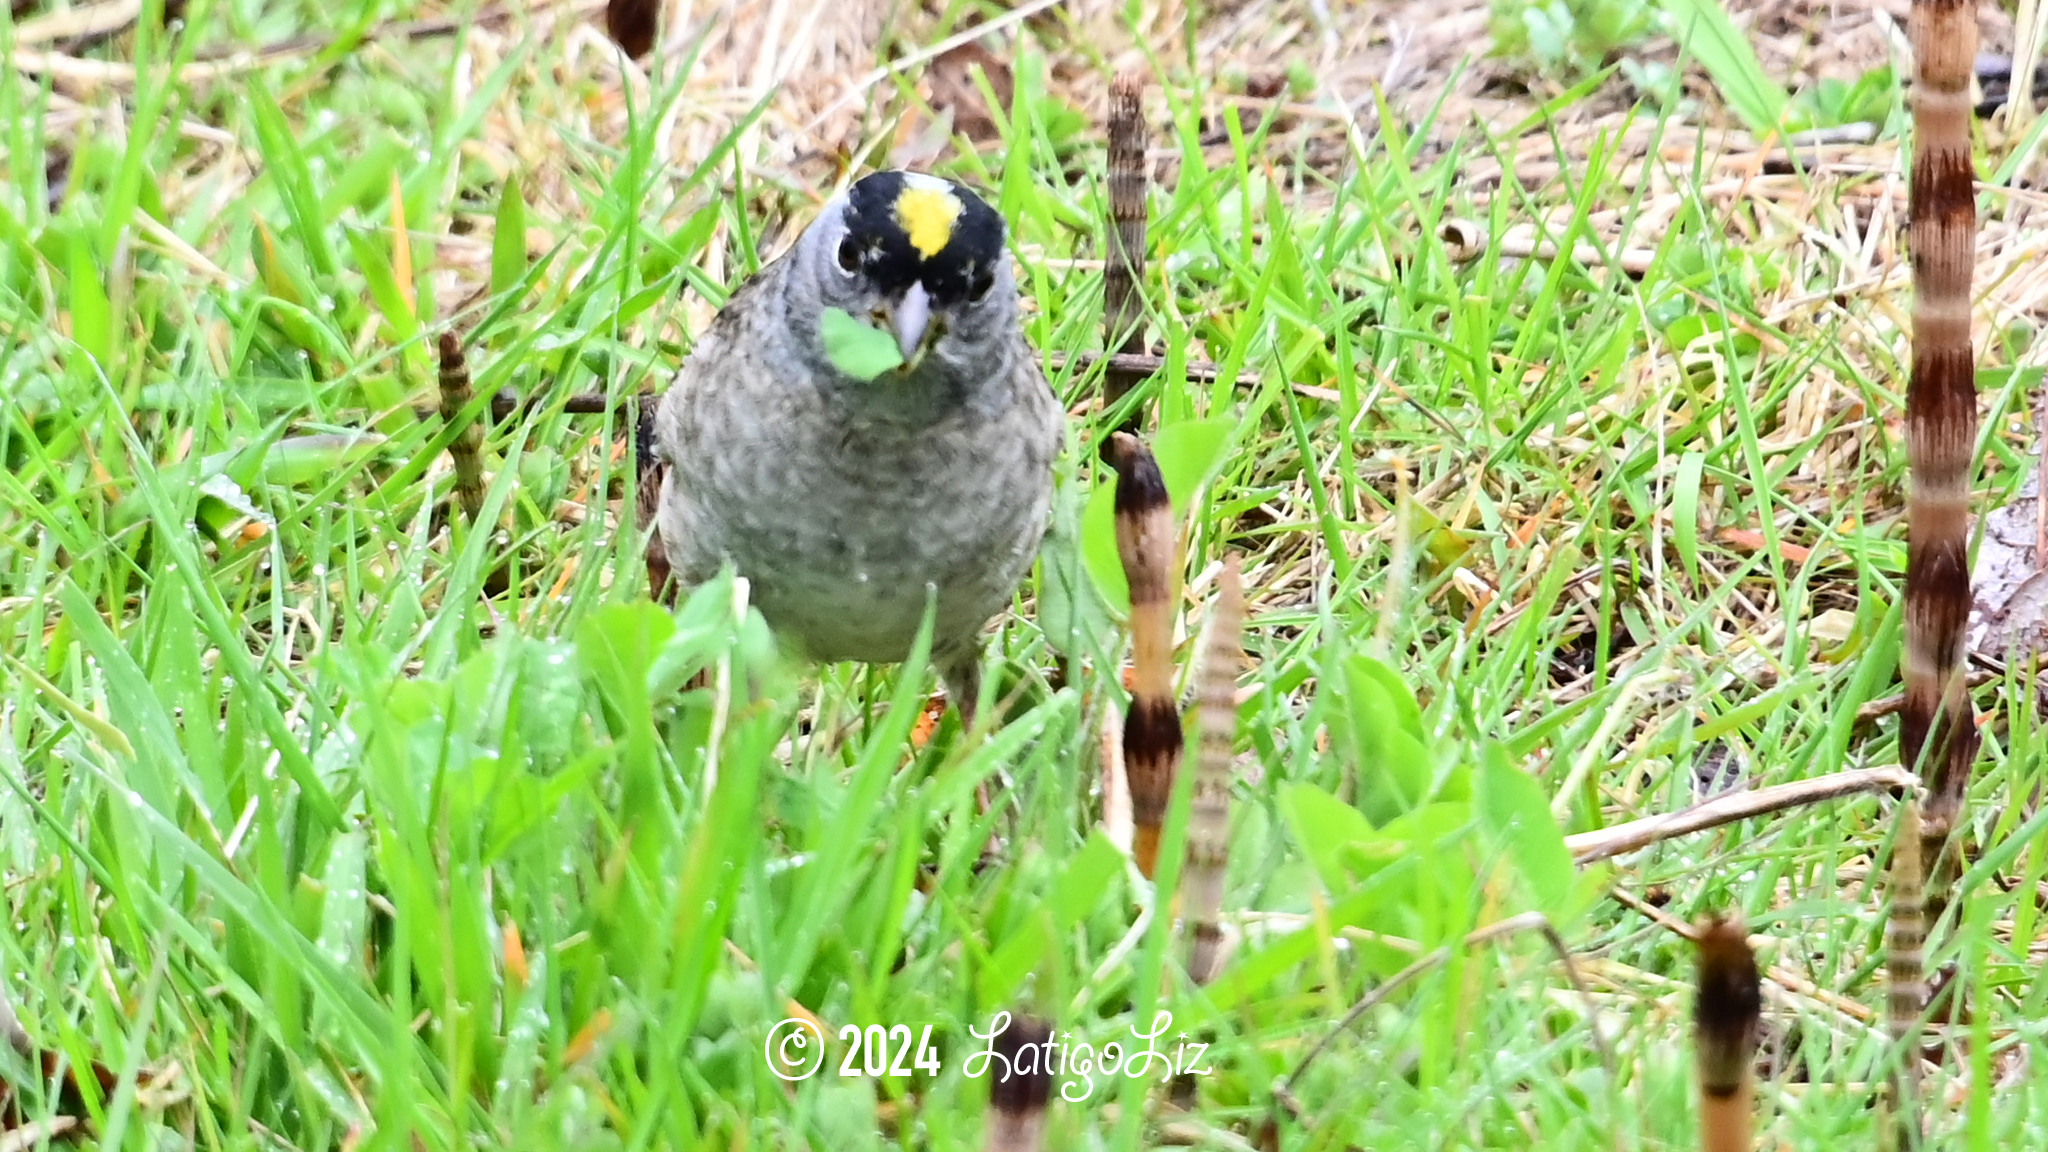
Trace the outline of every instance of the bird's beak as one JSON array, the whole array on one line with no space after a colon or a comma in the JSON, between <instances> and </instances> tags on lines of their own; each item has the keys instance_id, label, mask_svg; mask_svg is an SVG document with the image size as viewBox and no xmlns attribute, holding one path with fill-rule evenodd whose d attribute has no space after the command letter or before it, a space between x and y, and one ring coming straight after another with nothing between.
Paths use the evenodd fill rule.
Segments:
<instances>
[{"instance_id":1,"label":"bird's beak","mask_svg":"<svg viewBox=\"0 0 2048 1152\"><path fill-rule=\"evenodd\" d=\"M891 310L890 322L906 369L915 365L921 357L926 336L930 327L932 315L931 300L923 283L914 282Z\"/></svg>"}]
</instances>

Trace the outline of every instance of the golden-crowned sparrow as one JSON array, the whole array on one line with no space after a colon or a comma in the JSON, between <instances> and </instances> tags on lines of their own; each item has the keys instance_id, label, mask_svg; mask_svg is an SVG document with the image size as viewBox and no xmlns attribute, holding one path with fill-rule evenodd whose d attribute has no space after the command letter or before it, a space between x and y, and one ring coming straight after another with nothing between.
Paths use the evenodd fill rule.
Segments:
<instances>
[{"instance_id":1,"label":"golden-crowned sparrow","mask_svg":"<svg viewBox=\"0 0 2048 1152\"><path fill-rule=\"evenodd\" d=\"M665 559L681 586L702 582L728 560L751 584L751 598L783 643L813 660L891 662L906 659L926 611L929 586L937 595L932 657L956 706L970 719L978 692L982 629L1009 602L1045 535L1052 492L1052 461L1064 442L1063 413L1023 335L1002 218L975 194L952 182L924 174L888 171L867 175L826 206L794 245L733 294L691 351L655 415L650 456L661 475L651 569ZM827 330L831 310L885 333L904 361L870 379L849 373Z\"/></svg>"}]
</instances>

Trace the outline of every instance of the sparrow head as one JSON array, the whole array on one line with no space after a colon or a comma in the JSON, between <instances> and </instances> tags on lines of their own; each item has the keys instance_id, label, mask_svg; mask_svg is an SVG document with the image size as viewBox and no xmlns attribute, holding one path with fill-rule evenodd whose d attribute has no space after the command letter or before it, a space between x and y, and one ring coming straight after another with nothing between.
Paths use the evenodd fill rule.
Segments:
<instances>
[{"instance_id":1,"label":"sparrow head","mask_svg":"<svg viewBox=\"0 0 2048 1152\"><path fill-rule=\"evenodd\" d=\"M884 170L863 177L823 212L807 234L823 306L837 307L893 338L904 363L892 372L917 378L930 360L962 367L978 363L987 347L1009 335L1004 329L1013 324L1015 289L1006 254L1004 219L966 187L934 175Z\"/></svg>"}]
</instances>

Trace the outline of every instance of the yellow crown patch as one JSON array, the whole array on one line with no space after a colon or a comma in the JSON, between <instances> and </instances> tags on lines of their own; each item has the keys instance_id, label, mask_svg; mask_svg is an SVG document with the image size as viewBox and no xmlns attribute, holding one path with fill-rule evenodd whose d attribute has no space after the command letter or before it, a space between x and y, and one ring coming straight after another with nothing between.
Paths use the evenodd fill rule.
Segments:
<instances>
[{"instance_id":1,"label":"yellow crown patch","mask_svg":"<svg viewBox=\"0 0 2048 1152\"><path fill-rule=\"evenodd\" d=\"M944 249L950 240L954 223L962 211L961 201L949 190L910 186L899 195L895 207L896 220L907 235L912 246L923 258L930 259Z\"/></svg>"}]
</instances>

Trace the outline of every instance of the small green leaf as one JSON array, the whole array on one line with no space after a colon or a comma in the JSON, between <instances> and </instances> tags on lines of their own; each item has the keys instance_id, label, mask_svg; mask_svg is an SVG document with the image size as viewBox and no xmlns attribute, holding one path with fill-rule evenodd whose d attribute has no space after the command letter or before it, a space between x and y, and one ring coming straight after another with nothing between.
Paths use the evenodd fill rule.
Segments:
<instances>
[{"instance_id":1,"label":"small green leaf","mask_svg":"<svg viewBox=\"0 0 2048 1152\"><path fill-rule=\"evenodd\" d=\"M77 345L106 371L113 344L113 324L109 299L88 244L74 242L70 248L70 293L69 298L73 337Z\"/></svg>"},{"instance_id":2,"label":"small green leaf","mask_svg":"<svg viewBox=\"0 0 2048 1152\"><path fill-rule=\"evenodd\" d=\"M827 356L839 371L858 380L871 381L884 372L900 366L905 363L894 340L890 335L857 320L842 309L826 308L821 321L821 335Z\"/></svg>"},{"instance_id":3,"label":"small green leaf","mask_svg":"<svg viewBox=\"0 0 2048 1152\"><path fill-rule=\"evenodd\" d=\"M640 262L641 280L647 283L665 280L676 269L694 260L708 242L721 217L722 205L714 202L700 209L667 237L653 240Z\"/></svg>"},{"instance_id":4,"label":"small green leaf","mask_svg":"<svg viewBox=\"0 0 2048 1152\"><path fill-rule=\"evenodd\" d=\"M629 324L657 303L674 298L677 288L675 281L666 277L649 284L626 298L617 306L616 321L621 327Z\"/></svg>"},{"instance_id":5,"label":"small green leaf","mask_svg":"<svg viewBox=\"0 0 2048 1152\"><path fill-rule=\"evenodd\" d=\"M314 359L317 373L323 375L335 366L347 364L349 356L348 349L339 336L333 333L324 322L307 309L284 299L269 297L259 302L264 310L262 314L287 340Z\"/></svg>"},{"instance_id":6,"label":"small green leaf","mask_svg":"<svg viewBox=\"0 0 2048 1152\"><path fill-rule=\"evenodd\" d=\"M255 222L257 243L252 246L251 253L261 281L270 296L302 308L306 298L299 285L303 280L303 273L292 265L279 249L274 235L260 217Z\"/></svg>"},{"instance_id":7,"label":"small green leaf","mask_svg":"<svg viewBox=\"0 0 2048 1152\"><path fill-rule=\"evenodd\" d=\"M319 209L322 220L339 219L350 207L365 213L373 212L383 205L392 172L409 159L412 150L393 134L365 143L360 152L353 156L320 198Z\"/></svg>"},{"instance_id":8,"label":"small green leaf","mask_svg":"<svg viewBox=\"0 0 2048 1152\"><path fill-rule=\"evenodd\" d=\"M255 506L231 476L221 471L207 477L200 483L200 497L195 510L195 522L217 541L237 521L245 518L259 521L274 528L274 520Z\"/></svg>"},{"instance_id":9,"label":"small green leaf","mask_svg":"<svg viewBox=\"0 0 2048 1152\"><path fill-rule=\"evenodd\" d=\"M661 788L655 751L658 741L648 687L648 671L676 627L671 613L648 601L607 605L585 619L576 632L577 657L591 675L606 706L606 721L625 754L620 764L628 770L620 782L623 802L621 810L633 820L658 826L654 816L661 810L653 795ZM635 851L646 848L655 833L642 832Z\"/></svg>"},{"instance_id":10,"label":"small green leaf","mask_svg":"<svg viewBox=\"0 0 2048 1152\"><path fill-rule=\"evenodd\" d=\"M491 262L491 291L494 296L501 295L521 282L525 276L527 264L525 211L522 191L516 174L507 178L496 214L493 234Z\"/></svg>"},{"instance_id":11,"label":"small green leaf","mask_svg":"<svg viewBox=\"0 0 2048 1152\"><path fill-rule=\"evenodd\" d=\"M560 717L581 706L581 658L575 646L562 640L527 638L520 642L517 670L520 685L510 704L507 725L523 741L533 766L540 771L551 771L585 749L578 746L575 726L560 723Z\"/></svg>"},{"instance_id":12,"label":"small green leaf","mask_svg":"<svg viewBox=\"0 0 2048 1152\"><path fill-rule=\"evenodd\" d=\"M1398 728L1420 742L1426 738L1419 707L1412 693L1396 671L1382 662L1362 654L1352 654L1346 661L1346 675L1371 681L1385 694L1389 717Z\"/></svg>"},{"instance_id":13,"label":"small green leaf","mask_svg":"<svg viewBox=\"0 0 2048 1152\"><path fill-rule=\"evenodd\" d=\"M408 300L390 257L372 233L350 229L346 234L372 299L392 329L394 341L402 343L417 339L421 327L414 308Z\"/></svg>"},{"instance_id":14,"label":"small green leaf","mask_svg":"<svg viewBox=\"0 0 2048 1152\"><path fill-rule=\"evenodd\" d=\"M1100 595L1111 611L1120 616L1129 612L1128 585L1116 544L1114 520L1114 481L1112 473L1111 478L1105 479L1090 490L1083 505L1080 523L1080 552L1084 567Z\"/></svg>"},{"instance_id":15,"label":"small green leaf","mask_svg":"<svg viewBox=\"0 0 2048 1152\"><path fill-rule=\"evenodd\" d=\"M108 750L132 760L135 756L133 745L119 728L64 693L34 668L8 653L0 652L0 659L4 659L23 680L40 692L45 701L64 713Z\"/></svg>"},{"instance_id":16,"label":"small green leaf","mask_svg":"<svg viewBox=\"0 0 2048 1152\"><path fill-rule=\"evenodd\" d=\"M335 838L330 847L327 865L323 875L323 894L318 942L319 949L342 968L351 968L360 963L368 926L368 905L365 899L367 832L354 828Z\"/></svg>"},{"instance_id":17,"label":"small green leaf","mask_svg":"<svg viewBox=\"0 0 2048 1152\"><path fill-rule=\"evenodd\" d=\"M1672 521L1674 533L1674 545L1689 578L1696 582L1700 579L1698 548L1699 511L1705 459L1703 452L1686 452L1681 458L1676 478L1671 491Z\"/></svg>"}]
</instances>

